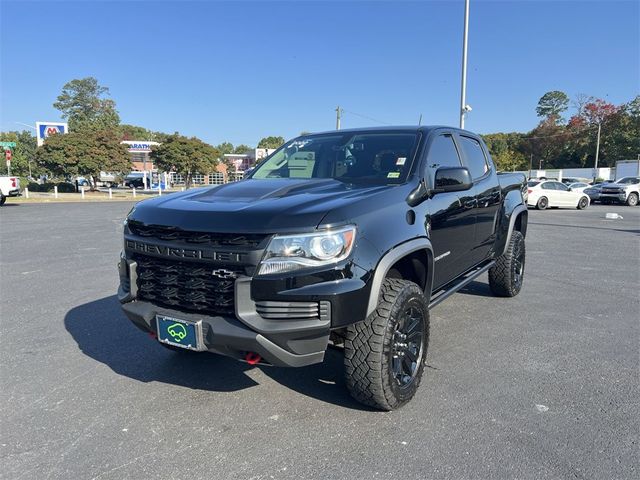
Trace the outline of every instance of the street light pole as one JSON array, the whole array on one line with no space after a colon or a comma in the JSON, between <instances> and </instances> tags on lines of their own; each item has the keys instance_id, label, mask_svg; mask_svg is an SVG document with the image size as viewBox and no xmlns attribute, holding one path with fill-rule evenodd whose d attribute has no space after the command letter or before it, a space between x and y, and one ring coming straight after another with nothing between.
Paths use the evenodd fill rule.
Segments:
<instances>
[{"instance_id":1,"label":"street light pole","mask_svg":"<svg viewBox=\"0 0 640 480\"><path fill-rule=\"evenodd\" d=\"M469 5L469 0L465 0L464 30L463 35L463 45L462 68L461 90L460 119L459 125L462 130L464 128L465 116L466 112L470 110L466 103L466 88L467 66L468 35Z\"/></svg>"},{"instance_id":2,"label":"street light pole","mask_svg":"<svg viewBox=\"0 0 640 480\"><path fill-rule=\"evenodd\" d=\"M339 105L338 107L337 105L336 111L337 115L336 116L336 130L340 130L341 126L341 118L342 110Z\"/></svg>"},{"instance_id":3,"label":"street light pole","mask_svg":"<svg viewBox=\"0 0 640 480\"><path fill-rule=\"evenodd\" d=\"M599 122L598 125L597 142L596 146L595 163L593 175L594 175L593 181L596 182L597 178L598 165L599 155L600 142L601 130L601 122Z\"/></svg>"}]
</instances>

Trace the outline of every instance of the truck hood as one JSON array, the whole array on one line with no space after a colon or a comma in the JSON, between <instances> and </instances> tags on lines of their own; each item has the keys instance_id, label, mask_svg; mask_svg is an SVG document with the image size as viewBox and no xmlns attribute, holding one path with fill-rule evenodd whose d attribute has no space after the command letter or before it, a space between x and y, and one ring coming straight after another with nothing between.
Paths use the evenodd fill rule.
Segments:
<instances>
[{"instance_id":1,"label":"truck hood","mask_svg":"<svg viewBox=\"0 0 640 480\"><path fill-rule=\"evenodd\" d=\"M257 180L248 179L242 181L214 187L199 188L180 193L170 194L138 203L130 214L129 219L156 225L168 225L191 231L206 231L226 233L273 233L312 230L317 227L328 212L396 187L347 184L333 179L289 179Z\"/></svg>"}]
</instances>

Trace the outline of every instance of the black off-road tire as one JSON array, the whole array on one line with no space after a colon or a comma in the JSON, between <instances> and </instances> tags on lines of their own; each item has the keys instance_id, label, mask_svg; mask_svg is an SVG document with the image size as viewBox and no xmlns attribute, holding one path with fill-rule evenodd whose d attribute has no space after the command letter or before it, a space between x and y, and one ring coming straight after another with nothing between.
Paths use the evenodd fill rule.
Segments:
<instances>
[{"instance_id":1,"label":"black off-road tire","mask_svg":"<svg viewBox=\"0 0 640 480\"><path fill-rule=\"evenodd\" d=\"M581 197L576 208L580 210L585 209L589 206L589 201L587 197Z\"/></svg>"},{"instance_id":2,"label":"black off-road tire","mask_svg":"<svg viewBox=\"0 0 640 480\"><path fill-rule=\"evenodd\" d=\"M400 407L410 401L418 389L424 369L429 337L429 313L427 300L419 286L412 282L405 280L387 278L381 286L380 297L376 311L365 321L347 327L344 345L344 357L346 385L353 398L366 405L379 409L389 411ZM397 375L397 370L410 369L412 375ZM408 349L398 357L398 348ZM419 327L411 328L416 322L420 323Z\"/></svg>"},{"instance_id":3,"label":"black off-road tire","mask_svg":"<svg viewBox=\"0 0 640 480\"><path fill-rule=\"evenodd\" d=\"M638 200L639 200L638 196L639 195L634 192L632 193L630 193L626 201L626 204L629 206L637 206L638 204Z\"/></svg>"},{"instance_id":4,"label":"black off-road tire","mask_svg":"<svg viewBox=\"0 0 640 480\"><path fill-rule=\"evenodd\" d=\"M513 230L510 241L506 252L496 260L495 264L489 271L489 286L494 295L504 297L512 297L518 294L521 290L524 276L525 258L525 244L524 237L521 232Z\"/></svg>"},{"instance_id":5,"label":"black off-road tire","mask_svg":"<svg viewBox=\"0 0 640 480\"><path fill-rule=\"evenodd\" d=\"M543 210L547 208L548 206L548 201L547 197L540 197L536 205L536 209L541 210Z\"/></svg>"},{"instance_id":6,"label":"black off-road tire","mask_svg":"<svg viewBox=\"0 0 640 480\"><path fill-rule=\"evenodd\" d=\"M0 195L0 206L4 205L5 202L7 197L1 194Z\"/></svg>"}]
</instances>

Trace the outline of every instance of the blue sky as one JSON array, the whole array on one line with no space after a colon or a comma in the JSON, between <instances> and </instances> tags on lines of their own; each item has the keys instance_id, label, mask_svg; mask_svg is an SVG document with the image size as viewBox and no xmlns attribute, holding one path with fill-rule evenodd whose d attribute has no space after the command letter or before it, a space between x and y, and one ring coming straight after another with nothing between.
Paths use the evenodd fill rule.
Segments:
<instances>
[{"instance_id":1,"label":"blue sky","mask_svg":"<svg viewBox=\"0 0 640 480\"><path fill-rule=\"evenodd\" d=\"M110 88L123 122L161 131L195 135L213 144L223 141L254 144L265 135L295 136L300 132L334 129L336 104L345 108L343 127L417 123L420 113L424 124L458 124L463 0L406 2L324 1L271 2L97 1L75 2L1 1L0 36L0 130L23 129L19 124L61 118L52 105L66 81L91 75ZM561 89L571 96L582 92L620 104L640 93L640 1L471 1L469 51L468 102L474 108L467 118L467 128L481 133L530 130L536 125L535 106L545 91Z\"/></svg>"}]
</instances>

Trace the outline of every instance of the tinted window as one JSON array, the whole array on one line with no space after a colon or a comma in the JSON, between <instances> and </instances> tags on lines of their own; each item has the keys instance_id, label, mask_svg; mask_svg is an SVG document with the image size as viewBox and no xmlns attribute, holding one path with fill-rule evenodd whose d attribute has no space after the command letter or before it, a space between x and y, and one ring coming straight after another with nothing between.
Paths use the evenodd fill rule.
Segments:
<instances>
[{"instance_id":1,"label":"tinted window","mask_svg":"<svg viewBox=\"0 0 640 480\"><path fill-rule=\"evenodd\" d=\"M528 187L533 187L537 186L540 182L538 181L530 181L527 183Z\"/></svg>"},{"instance_id":2,"label":"tinted window","mask_svg":"<svg viewBox=\"0 0 640 480\"><path fill-rule=\"evenodd\" d=\"M475 179L482 177L488 170L487 162L484 153L480 144L476 139L464 136L460 136L461 142L468 164L468 165L472 178Z\"/></svg>"},{"instance_id":3,"label":"tinted window","mask_svg":"<svg viewBox=\"0 0 640 480\"><path fill-rule=\"evenodd\" d=\"M548 190L555 190L555 188L553 184L553 182L546 182L541 185L542 190L543 189Z\"/></svg>"},{"instance_id":4,"label":"tinted window","mask_svg":"<svg viewBox=\"0 0 640 480\"><path fill-rule=\"evenodd\" d=\"M409 172L418 142L418 135L414 133L391 132L369 133L336 133L324 135L303 136L287 143L269 157L252 172L250 178L257 179L290 178L302 179L331 178L350 183L396 184L404 182Z\"/></svg>"},{"instance_id":5,"label":"tinted window","mask_svg":"<svg viewBox=\"0 0 640 480\"><path fill-rule=\"evenodd\" d=\"M440 135L434 139L429 149L427 160L427 165L431 172L431 178L436 170L440 167L458 167L462 165L455 145L451 135Z\"/></svg>"},{"instance_id":6,"label":"tinted window","mask_svg":"<svg viewBox=\"0 0 640 480\"><path fill-rule=\"evenodd\" d=\"M563 191L568 191L569 189L569 187L559 182L551 182L556 190Z\"/></svg>"}]
</instances>

